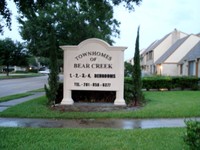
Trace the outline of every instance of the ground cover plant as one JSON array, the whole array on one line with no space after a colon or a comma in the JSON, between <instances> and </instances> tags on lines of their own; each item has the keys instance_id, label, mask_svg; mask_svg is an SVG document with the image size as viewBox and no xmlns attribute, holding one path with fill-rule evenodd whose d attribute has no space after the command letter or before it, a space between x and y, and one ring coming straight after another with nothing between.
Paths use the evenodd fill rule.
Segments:
<instances>
[{"instance_id":1,"label":"ground cover plant","mask_svg":"<svg viewBox=\"0 0 200 150\"><path fill-rule=\"evenodd\" d=\"M101 112L72 112L56 111L52 109L46 105L47 101L45 97L38 98L18 105L12 107L0 113L0 117L12 117L47 118L176 118L183 117L181 118L190 117L200 117L200 110L199 112L200 105L200 98L199 100L200 92L198 91L166 91L162 92L154 91L149 92L144 92L146 100L148 100L144 106L139 108L139 109L127 111Z\"/></svg>"},{"instance_id":2,"label":"ground cover plant","mask_svg":"<svg viewBox=\"0 0 200 150\"><path fill-rule=\"evenodd\" d=\"M190 121L186 121L186 133L184 137L184 141L188 146L189 144L190 149L193 150L199 150L200 148L200 123L199 121L195 121L189 120Z\"/></svg>"},{"instance_id":3,"label":"ground cover plant","mask_svg":"<svg viewBox=\"0 0 200 150\"><path fill-rule=\"evenodd\" d=\"M187 145L183 141L184 128L170 128L148 129L122 130L123 129L77 129L55 128L7 128L1 127L0 130L1 135L0 138L0 149L18 150L27 149L31 150L40 149L49 149L47 150L56 149L60 149L93 150L100 150L105 149L109 150L113 149L118 150L134 150L132 149L141 150L147 150L151 149L162 150L169 150L187 149Z\"/></svg>"}]
</instances>

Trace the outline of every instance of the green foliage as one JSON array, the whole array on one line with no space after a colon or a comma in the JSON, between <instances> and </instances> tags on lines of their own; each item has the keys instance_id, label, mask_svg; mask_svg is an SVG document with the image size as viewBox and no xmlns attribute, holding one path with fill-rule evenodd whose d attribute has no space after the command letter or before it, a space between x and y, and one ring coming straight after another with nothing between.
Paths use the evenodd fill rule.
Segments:
<instances>
[{"instance_id":1,"label":"green foliage","mask_svg":"<svg viewBox=\"0 0 200 150\"><path fill-rule=\"evenodd\" d=\"M172 79L173 81L173 85L174 83L175 87L178 87L182 89L183 90L189 88L193 90L198 90L199 88L198 82L200 81L200 79L199 79L196 77L173 77Z\"/></svg>"},{"instance_id":2,"label":"green foliage","mask_svg":"<svg viewBox=\"0 0 200 150\"><path fill-rule=\"evenodd\" d=\"M57 93L55 101L55 104L60 104L63 98L63 83L61 82L59 82Z\"/></svg>"},{"instance_id":3,"label":"green foliage","mask_svg":"<svg viewBox=\"0 0 200 150\"><path fill-rule=\"evenodd\" d=\"M11 30L11 14L12 14L10 10L8 8L6 0L1 0L0 3L0 16L1 20L0 25L0 33L4 32L3 31L3 27L6 26ZM3 21L4 20L6 21Z\"/></svg>"},{"instance_id":4,"label":"green foliage","mask_svg":"<svg viewBox=\"0 0 200 150\"><path fill-rule=\"evenodd\" d=\"M35 12L38 12L39 9L45 9L45 6L50 3L52 6L54 1L56 0L14 0L15 4L17 5L18 11L22 13L22 17L26 15L27 16L35 16ZM7 5L7 4L6 0L1 0L0 3L0 17L2 18L0 26L0 33L3 33L3 27L5 26L9 28L11 31L11 16L12 14ZM129 9L130 10L134 10L134 4L135 2L138 6L142 0L113 0L109 2L111 2L115 5L118 5L124 2L125 3L125 7ZM89 3L97 4L100 3L109 3L106 1L82 1L83 4L86 8ZM79 2L76 0L71 0L70 3L73 2ZM101 11L103 9L99 7L98 9Z\"/></svg>"},{"instance_id":5,"label":"green foliage","mask_svg":"<svg viewBox=\"0 0 200 150\"><path fill-rule=\"evenodd\" d=\"M38 60L42 66L49 66L50 61L48 57L39 57Z\"/></svg>"},{"instance_id":6,"label":"green foliage","mask_svg":"<svg viewBox=\"0 0 200 150\"><path fill-rule=\"evenodd\" d=\"M142 0L112 0L112 1L114 5L118 5L122 3L126 3L123 5L130 10L134 10L134 7L133 6L135 2L138 6Z\"/></svg>"},{"instance_id":7,"label":"green foliage","mask_svg":"<svg viewBox=\"0 0 200 150\"><path fill-rule=\"evenodd\" d=\"M140 29L138 26L137 36L135 46L134 62L133 69L133 76L132 74L133 82L133 97L134 105L138 105L136 104L141 102L142 101L143 101L144 98L142 92L142 84L141 75L140 60L139 44L139 29Z\"/></svg>"},{"instance_id":8,"label":"green foliage","mask_svg":"<svg viewBox=\"0 0 200 150\"><path fill-rule=\"evenodd\" d=\"M173 83L173 81L171 77L145 77L142 79L143 85L143 89L144 87L147 91L151 89L156 89L160 90L161 89L165 89L165 88L169 90L173 89L175 87Z\"/></svg>"},{"instance_id":9,"label":"green foliage","mask_svg":"<svg viewBox=\"0 0 200 150\"><path fill-rule=\"evenodd\" d=\"M125 62L124 65L125 70L124 71L124 76L127 77L131 77L133 73L133 67L131 63Z\"/></svg>"},{"instance_id":10,"label":"green foliage","mask_svg":"<svg viewBox=\"0 0 200 150\"><path fill-rule=\"evenodd\" d=\"M176 88L180 88L181 90L188 89L188 88L194 90L198 90L199 88L199 84L198 86L199 79L195 77L180 77L160 76L157 76L153 77L144 77L142 80L143 84L143 88L147 90L154 89L158 89L158 90L162 89L166 89L170 90Z\"/></svg>"},{"instance_id":11,"label":"green foliage","mask_svg":"<svg viewBox=\"0 0 200 150\"><path fill-rule=\"evenodd\" d=\"M55 104L55 103L57 92L59 85L59 76L58 78L59 70L57 56L56 41L55 36L53 31L51 31L49 36L50 36L49 43L50 47L49 51L50 49L50 72L48 82L49 80L48 84L49 82L49 88L47 88L46 84L45 87L46 95L48 99L48 104L50 105Z\"/></svg>"},{"instance_id":12,"label":"green foliage","mask_svg":"<svg viewBox=\"0 0 200 150\"><path fill-rule=\"evenodd\" d=\"M142 80L142 88L147 90L148 91L151 89L158 89L156 90L168 89L168 91L169 91L176 88L179 89L187 89L196 90L200 87L198 85L199 79L194 77L178 77L160 76L157 76L153 77L143 77ZM131 77L125 77L124 82L124 97L126 101L127 104L129 104L133 98L132 90L133 86L133 82Z\"/></svg>"},{"instance_id":13,"label":"green foliage","mask_svg":"<svg viewBox=\"0 0 200 150\"><path fill-rule=\"evenodd\" d=\"M113 9L109 2L103 1L87 1L77 0L79 1L70 0L66 2L66 0L62 0L60 1L55 1L48 3L46 3L43 9L39 9L35 15L25 14L27 20L19 19L20 24L22 24L21 31L21 35L24 39L28 41L28 48L34 55L39 56L49 57L48 48L47 49L48 43L47 41L49 37L48 30L47 26L52 26L56 37L57 43L57 50L59 47L59 45L77 45L82 41L88 38L93 38L93 37L102 39L106 41L111 44L113 43L111 36L118 36L119 34L118 25L119 27L119 22L113 18ZM58 55L59 58L62 57L62 50Z\"/></svg>"},{"instance_id":14,"label":"green foliage","mask_svg":"<svg viewBox=\"0 0 200 150\"><path fill-rule=\"evenodd\" d=\"M188 145L191 150L199 150L200 148L200 122L196 121L188 120L190 121L187 121L185 122L187 127L185 128L187 129L186 133L184 137L184 142Z\"/></svg>"},{"instance_id":15,"label":"green foliage","mask_svg":"<svg viewBox=\"0 0 200 150\"><path fill-rule=\"evenodd\" d=\"M124 98L126 102L126 104L130 104L133 99L133 83L132 78L128 77L125 77L124 80Z\"/></svg>"},{"instance_id":16,"label":"green foliage","mask_svg":"<svg viewBox=\"0 0 200 150\"><path fill-rule=\"evenodd\" d=\"M0 40L0 65L5 65L7 69L6 68L7 74L8 77L9 73L9 66L12 65L23 66L27 66L28 64L28 55L26 49L25 50L24 45L19 42L15 42L10 39L11 38L7 38L3 40Z\"/></svg>"},{"instance_id":17,"label":"green foliage","mask_svg":"<svg viewBox=\"0 0 200 150\"><path fill-rule=\"evenodd\" d=\"M21 70L17 70L16 72L15 70L15 74L24 74L29 72L25 70L26 71Z\"/></svg>"}]
</instances>

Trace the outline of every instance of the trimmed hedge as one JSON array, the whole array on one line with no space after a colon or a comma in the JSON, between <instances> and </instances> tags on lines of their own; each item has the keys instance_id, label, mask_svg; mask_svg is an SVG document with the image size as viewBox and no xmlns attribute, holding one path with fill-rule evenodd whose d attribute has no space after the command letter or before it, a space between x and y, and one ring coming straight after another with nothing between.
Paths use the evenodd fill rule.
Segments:
<instances>
[{"instance_id":1,"label":"trimmed hedge","mask_svg":"<svg viewBox=\"0 0 200 150\"><path fill-rule=\"evenodd\" d=\"M155 89L159 90L161 89L165 89L172 90L170 89L180 88L182 90L186 89L197 90L199 89L199 85L198 84L200 81L200 79L195 77L169 77L161 76L158 76L154 77L146 77L142 78L143 88L144 89L148 90L147 91L151 89ZM130 86L132 83L132 79L130 78L125 78L125 90L126 88L129 91L130 87ZM130 84L129 87L128 89L127 87L129 86L126 84ZM125 91L126 94L126 90Z\"/></svg>"},{"instance_id":2,"label":"trimmed hedge","mask_svg":"<svg viewBox=\"0 0 200 150\"><path fill-rule=\"evenodd\" d=\"M159 89L157 90L165 88L169 90L172 90L170 89L174 88L174 86L172 78L168 77L162 77L164 78L159 77L157 78L153 77L149 78L151 77L147 78L144 78L142 79L143 83L143 88L147 89L145 90L155 89Z\"/></svg>"},{"instance_id":3,"label":"trimmed hedge","mask_svg":"<svg viewBox=\"0 0 200 150\"><path fill-rule=\"evenodd\" d=\"M196 77L176 77L172 78L173 80L173 84L174 84L176 88L181 88L183 90L187 88L194 90L198 90L199 88L198 81L199 83L200 79Z\"/></svg>"}]
</instances>

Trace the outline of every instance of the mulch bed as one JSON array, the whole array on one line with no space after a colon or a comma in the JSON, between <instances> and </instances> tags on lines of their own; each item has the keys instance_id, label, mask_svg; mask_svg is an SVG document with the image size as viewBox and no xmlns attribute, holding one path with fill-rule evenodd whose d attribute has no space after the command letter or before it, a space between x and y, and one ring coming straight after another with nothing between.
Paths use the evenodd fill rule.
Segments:
<instances>
[{"instance_id":1,"label":"mulch bed","mask_svg":"<svg viewBox=\"0 0 200 150\"><path fill-rule=\"evenodd\" d=\"M121 111L132 111L142 108L139 106L135 107L123 106L117 106L112 103L75 103L72 105L56 105L50 108L53 110L57 110L63 112L104 112Z\"/></svg>"}]
</instances>

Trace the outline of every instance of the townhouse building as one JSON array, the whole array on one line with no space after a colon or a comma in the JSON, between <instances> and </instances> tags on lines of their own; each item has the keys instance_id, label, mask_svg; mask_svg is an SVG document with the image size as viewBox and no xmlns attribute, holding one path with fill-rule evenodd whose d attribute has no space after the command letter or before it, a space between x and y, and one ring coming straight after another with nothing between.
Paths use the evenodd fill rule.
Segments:
<instances>
[{"instance_id":1,"label":"townhouse building","mask_svg":"<svg viewBox=\"0 0 200 150\"><path fill-rule=\"evenodd\" d=\"M200 54L199 53L200 51L199 46L200 38L200 34L190 34L190 35L176 29L174 29L174 30L159 40L157 40L150 44L141 54L141 67L143 71L153 75L177 76L200 76L199 61Z\"/></svg>"}]
</instances>

